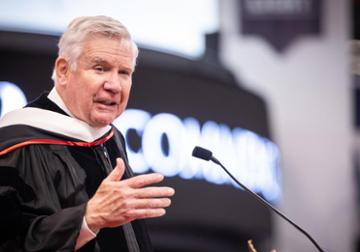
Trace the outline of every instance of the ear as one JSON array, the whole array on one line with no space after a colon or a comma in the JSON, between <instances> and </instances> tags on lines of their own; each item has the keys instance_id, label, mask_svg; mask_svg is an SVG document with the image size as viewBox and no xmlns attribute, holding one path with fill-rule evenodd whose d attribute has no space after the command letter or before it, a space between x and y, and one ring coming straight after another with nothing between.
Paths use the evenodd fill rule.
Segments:
<instances>
[{"instance_id":1,"label":"ear","mask_svg":"<svg viewBox=\"0 0 360 252\"><path fill-rule=\"evenodd\" d=\"M57 78L57 82L58 84L63 86L66 85L69 72L70 71L68 62L63 58L62 57L58 57L56 60L55 65L55 69Z\"/></svg>"}]
</instances>

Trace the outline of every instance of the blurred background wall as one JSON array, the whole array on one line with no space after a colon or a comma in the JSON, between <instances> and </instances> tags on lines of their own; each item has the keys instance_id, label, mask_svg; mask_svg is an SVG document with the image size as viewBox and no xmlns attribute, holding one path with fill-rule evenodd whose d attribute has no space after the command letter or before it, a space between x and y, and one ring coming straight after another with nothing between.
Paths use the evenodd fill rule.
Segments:
<instances>
[{"instance_id":1,"label":"blurred background wall","mask_svg":"<svg viewBox=\"0 0 360 252\"><path fill-rule=\"evenodd\" d=\"M166 218L149 222L156 251L246 251L246 241L252 238L259 251L269 251L274 248L281 252L316 251L313 245L293 227L265 209L242 191L234 187L217 168L189 161L190 151L195 144L200 144L213 150L217 157L229 165L238 178L276 206L313 236L326 251L360 251L356 246L359 234L357 221L358 205L356 199L359 183L356 176L358 149L356 115L357 74L351 71L352 52L349 42L354 39L352 13L359 1L315 0L273 0L131 1L105 1L99 6L93 1L22 1L0 2L0 114L23 104L16 91L6 91L8 81L23 89L27 100L34 99L42 90L51 88L50 76L56 53L56 41L67 23L75 16L83 15L106 14L119 19L127 25L142 48L129 107L154 125L156 115L165 115L177 124L192 139L184 142L172 137L181 131L160 131L156 147L170 169L165 170L146 160L144 136L147 126L116 124L126 132L130 156L149 162L137 172L156 170L168 174L167 183L175 187L178 193ZM265 154L268 163L257 164ZM20 101L14 105L8 105L10 100ZM237 132L249 133L240 138ZM173 150L177 150L182 155L175 155ZM133 168L138 169L133 158Z\"/></svg>"},{"instance_id":2,"label":"blurred background wall","mask_svg":"<svg viewBox=\"0 0 360 252\"><path fill-rule=\"evenodd\" d=\"M290 22L289 27L280 27L275 21L271 27L271 18L266 20L268 29L273 29L277 36L290 36L294 32L298 33L280 52L261 36L254 34L243 34L242 26L243 19L238 6L241 1L221 1L221 28L223 32L222 47L222 60L249 89L263 96L267 102L270 115L270 122L275 141L279 144L282 155L283 187L283 198L280 204L281 209L299 223L314 236L327 251L353 251L354 239L354 231L357 226L355 217L354 186L355 179L354 174L353 151L354 137L352 97L353 98L350 66L351 58L350 43L351 33L350 2L337 0L322 1L319 14L320 25L318 32L306 33L297 25L290 25L297 18L295 9L292 17L285 17L284 22ZM279 251L313 251L311 245L296 231L286 223L276 217L278 245Z\"/></svg>"}]
</instances>

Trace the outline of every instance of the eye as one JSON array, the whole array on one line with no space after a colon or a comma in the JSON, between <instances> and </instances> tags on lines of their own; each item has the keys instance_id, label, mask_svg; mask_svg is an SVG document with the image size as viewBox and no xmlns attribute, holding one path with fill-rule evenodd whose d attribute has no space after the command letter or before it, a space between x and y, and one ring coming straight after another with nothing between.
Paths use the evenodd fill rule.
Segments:
<instances>
[{"instance_id":1,"label":"eye","mask_svg":"<svg viewBox=\"0 0 360 252\"><path fill-rule=\"evenodd\" d=\"M125 70L121 70L118 72L121 76L122 75L130 76L131 75L131 71Z\"/></svg>"},{"instance_id":2,"label":"eye","mask_svg":"<svg viewBox=\"0 0 360 252\"><path fill-rule=\"evenodd\" d=\"M105 67L101 65L97 65L94 67L95 71L100 72L104 72L105 71Z\"/></svg>"}]
</instances>

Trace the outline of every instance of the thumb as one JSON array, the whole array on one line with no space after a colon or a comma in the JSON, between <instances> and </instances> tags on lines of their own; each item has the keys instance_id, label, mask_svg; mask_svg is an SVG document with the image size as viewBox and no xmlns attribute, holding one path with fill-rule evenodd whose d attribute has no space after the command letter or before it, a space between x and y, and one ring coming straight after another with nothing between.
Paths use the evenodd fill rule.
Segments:
<instances>
[{"instance_id":1,"label":"thumb","mask_svg":"<svg viewBox=\"0 0 360 252\"><path fill-rule=\"evenodd\" d=\"M121 180L122 177L124 173L125 169L125 165L122 159L121 158L117 158L116 161L117 164L107 177L106 179L112 181L117 181Z\"/></svg>"}]
</instances>

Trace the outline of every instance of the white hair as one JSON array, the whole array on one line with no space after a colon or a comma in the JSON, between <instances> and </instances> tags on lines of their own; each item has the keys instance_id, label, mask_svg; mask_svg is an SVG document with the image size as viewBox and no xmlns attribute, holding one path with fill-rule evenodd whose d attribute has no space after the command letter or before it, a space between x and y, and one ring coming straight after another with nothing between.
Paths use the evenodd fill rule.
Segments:
<instances>
[{"instance_id":1,"label":"white hair","mask_svg":"<svg viewBox=\"0 0 360 252\"><path fill-rule=\"evenodd\" d=\"M75 18L69 25L61 37L58 44L59 51L58 52L58 56L65 58L69 63L71 71L76 69L76 62L78 58L81 54L83 47L83 43L88 39L90 35L98 35L110 38L114 38L121 40L123 39L131 42L131 46L134 53L136 59L138 55L138 47L132 39L130 34L125 26L119 21L107 16L99 15L101 16L87 16ZM55 68L51 77L55 82L56 78L56 73Z\"/></svg>"}]
</instances>

